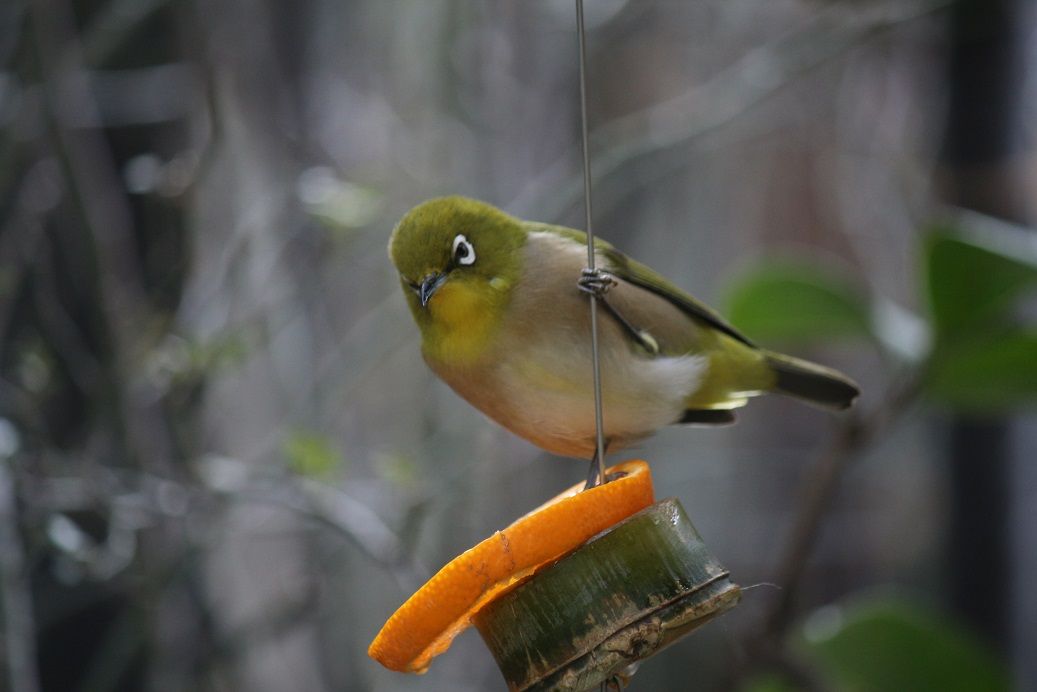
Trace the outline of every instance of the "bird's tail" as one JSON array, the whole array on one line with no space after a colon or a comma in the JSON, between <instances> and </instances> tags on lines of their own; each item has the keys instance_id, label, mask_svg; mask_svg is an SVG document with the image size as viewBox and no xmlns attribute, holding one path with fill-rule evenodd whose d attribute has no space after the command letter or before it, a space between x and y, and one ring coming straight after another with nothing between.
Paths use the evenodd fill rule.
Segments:
<instances>
[{"instance_id":1,"label":"bird's tail","mask_svg":"<svg viewBox=\"0 0 1037 692\"><path fill-rule=\"evenodd\" d=\"M838 371L800 359L773 352L765 352L765 361L776 376L774 391L797 398L827 408L839 410L849 408L860 393L858 385L852 380Z\"/></svg>"}]
</instances>

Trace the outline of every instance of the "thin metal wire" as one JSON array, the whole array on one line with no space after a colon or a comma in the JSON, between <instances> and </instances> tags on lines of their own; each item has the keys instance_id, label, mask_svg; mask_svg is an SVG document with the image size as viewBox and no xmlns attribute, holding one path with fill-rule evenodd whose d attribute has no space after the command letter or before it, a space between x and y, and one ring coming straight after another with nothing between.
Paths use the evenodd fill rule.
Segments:
<instances>
[{"instance_id":1,"label":"thin metal wire","mask_svg":"<svg viewBox=\"0 0 1037 692\"><path fill-rule=\"evenodd\" d=\"M592 222L591 172L588 139L588 128L586 86L586 57L583 0L575 0L579 51L579 76L584 182L587 245L588 251L588 270L595 270L595 247ZM603 409L597 317L597 298L591 293L590 298L590 316L594 393L596 436L597 485L604 482L605 455Z\"/></svg>"}]
</instances>

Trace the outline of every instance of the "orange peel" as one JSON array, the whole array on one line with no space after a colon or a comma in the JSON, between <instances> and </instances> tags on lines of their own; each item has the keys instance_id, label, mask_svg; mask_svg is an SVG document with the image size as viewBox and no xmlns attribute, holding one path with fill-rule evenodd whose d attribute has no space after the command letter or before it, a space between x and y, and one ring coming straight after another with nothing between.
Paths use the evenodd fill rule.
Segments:
<instances>
[{"instance_id":1,"label":"orange peel","mask_svg":"<svg viewBox=\"0 0 1037 692\"><path fill-rule=\"evenodd\" d=\"M433 658L447 650L455 637L471 624L471 618L483 606L530 575L538 568L572 551L597 534L653 503L654 497L649 467L645 461L636 460L621 463L608 469L605 476L621 475L606 483L582 492L583 483L572 487L450 561L410 597L387 621L369 647L368 654L387 668L401 672L424 673Z\"/></svg>"}]
</instances>

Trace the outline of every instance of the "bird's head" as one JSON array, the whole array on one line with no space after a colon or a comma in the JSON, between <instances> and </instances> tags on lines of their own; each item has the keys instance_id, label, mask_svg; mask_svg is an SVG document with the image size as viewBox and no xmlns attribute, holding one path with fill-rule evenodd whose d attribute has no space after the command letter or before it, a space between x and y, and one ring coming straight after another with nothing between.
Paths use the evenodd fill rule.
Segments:
<instances>
[{"instance_id":1,"label":"bird's head","mask_svg":"<svg viewBox=\"0 0 1037 692\"><path fill-rule=\"evenodd\" d=\"M436 323L449 327L462 327L480 323L499 315L504 308L511 289L518 280L522 262L521 249L527 237L521 222L488 204L459 196L431 199L418 205L406 214L393 231L389 244L389 255L400 276L400 280L415 319L422 328Z\"/></svg>"}]
</instances>

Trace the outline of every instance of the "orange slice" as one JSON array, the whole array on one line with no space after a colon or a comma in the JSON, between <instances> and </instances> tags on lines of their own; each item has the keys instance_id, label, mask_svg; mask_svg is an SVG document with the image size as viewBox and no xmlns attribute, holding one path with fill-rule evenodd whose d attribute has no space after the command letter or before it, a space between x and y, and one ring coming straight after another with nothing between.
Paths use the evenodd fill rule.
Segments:
<instances>
[{"instance_id":1,"label":"orange slice","mask_svg":"<svg viewBox=\"0 0 1037 692\"><path fill-rule=\"evenodd\" d=\"M643 461L628 461L609 468L606 475L624 474L603 485L581 492L583 483L574 486L452 560L419 589L390 617L369 647L368 654L387 668L403 672L424 673L432 658L446 651L455 637L471 624L471 618L480 608L541 566L570 552L597 534L654 502L649 466Z\"/></svg>"}]
</instances>

